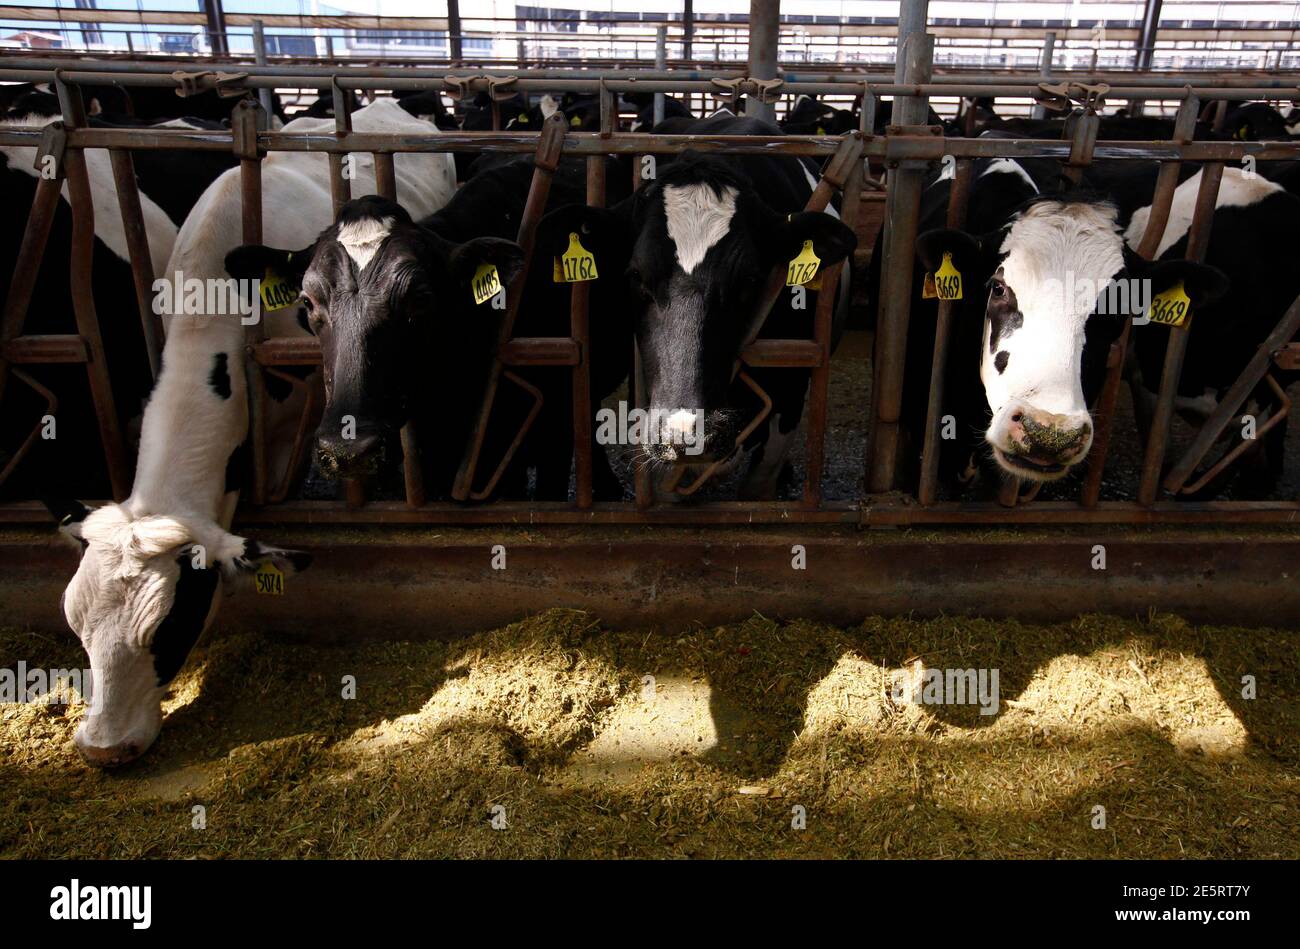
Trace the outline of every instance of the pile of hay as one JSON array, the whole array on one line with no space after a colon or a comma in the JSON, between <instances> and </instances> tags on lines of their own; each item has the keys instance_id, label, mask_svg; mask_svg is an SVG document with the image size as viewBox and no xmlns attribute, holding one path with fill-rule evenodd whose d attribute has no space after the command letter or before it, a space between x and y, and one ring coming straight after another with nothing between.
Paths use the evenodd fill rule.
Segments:
<instances>
[{"instance_id":1,"label":"pile of hay","mask_svg":"<svg viewBox=\"0 0 1300 949\"><path fill-rule=\"evenodd\" d=\"M607 630L585 613L557 611L459 641L324 647L218 635L196 653L174 685L161 738L142 761L116 773L97 772L81 764L70 742L80 708L0 705L0 857L31 857L1284 857L1300 857L1300 633L1193 626L1168 615L1139 622L1092 615L1052 627L959 618L918 621L872 618L852 629L762 619L675 636ZM923 668L997 668L1001 679L999 712L899 702L891 686L895 672ZM0 666L72 667L84 662L76 641L18 631L0 632ZM1242 676L1256 677L1258 698L1242 699ZM356 699L342 698L346 676L355 677ZM1093 828L1097 806L1105 808L1106 829ZM203 807L206 828L193 828L195 806Z\"/></svg>"}]
</instances>

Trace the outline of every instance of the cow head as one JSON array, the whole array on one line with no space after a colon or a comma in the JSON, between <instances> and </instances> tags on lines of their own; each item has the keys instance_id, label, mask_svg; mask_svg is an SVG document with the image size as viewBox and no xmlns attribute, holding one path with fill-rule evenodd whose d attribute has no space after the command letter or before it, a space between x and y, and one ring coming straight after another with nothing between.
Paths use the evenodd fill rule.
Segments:
<instances>
[{"instance_id":1,"label":"cow head","mask_svg":"<svg viewBox=\"0 0 1300 949\"><path fill-rule=\"evenodd\" d=\"M985 437L1000 468L1026 480L1048 481L1060 478L1088 454L1094 433L1089 406L1100 390L1109 349L1130 316L1141 316L1152 297L1182 281L1194 308L1208 305L1226 290L1226 279L1215 269L1183 260L1147 262L1125 248L1114 205L1085 195L1047 195L1031 200L1006 227L979 238L954 230L929 231L918 238L918 252L927 269L938 273L946 256L962 276L963 296L985 300L980 375L991 416Z\"/></svg>"},{"instance_id":2,"label":"cow head","mask_svg":"<svg viewBox=\"0 0 1300 949\"><path fill-rule=\"evenodd\" d=\"M309 330L320 339L326 402L316 436L317 459L323 474L342 477L360 475L374 468L386 436L409 421L412 388L421 384L431 352L428 340L433 322L457 301L471 301L471 281L482 264L495 264L501 284L506 287L522 265L522 253L516 243L485 237L456 245L414 222L401 206L374 195L346 203L334 223L307 249L288 251L257 245L240 246L226 257L226 268L232 276L256 279L269 271L300 290Z\"/></svg>"},{"instance_id":3,"label":"cow head","mask_svg":"<svg viewBox=\"0 0 1300 949\"><path fill-rule=\"evenodd\" d=\"M112 504L92 510L76 502L46 502L59 523L59 533L81 551L80 563L62 598L62 613L88 653L92 675L90 706L73 739L82 757L91 765L105 768L124 764L140 756L153 742L161 727L161 702L166 690L217 610L216 592L223 574L228 578L270 561L285 573L307 568L310 554L271 547L229 533L211 521L153 515L136 517L124 505Z\"/></svg>"},{"instance_id":4,"label":"cow head","mask_svg":"<svg viewBox=\"0 0 1300 949\"><path fill-rule=\"evenodd\" d=\"M570 233L580 233L585 246L597 256L601 275L621 276L636 302L635 332L654 431L648 431L644 451L653 461L683 461L681 446L690 446L690 460L705 461L729 455L746 420L743 413L728 402L734 367L754 321L755 308L772 268L797 256L805 241L811 241L823 267L843 260L857 243L853 231L826 213L778 214L765 204L758 189L733 166L714 158L687 153L661 168L657 180L620 205L606 210L571 205L547 216L539 233L539 246L559 255Z\"/></svg>"}]
</instances>

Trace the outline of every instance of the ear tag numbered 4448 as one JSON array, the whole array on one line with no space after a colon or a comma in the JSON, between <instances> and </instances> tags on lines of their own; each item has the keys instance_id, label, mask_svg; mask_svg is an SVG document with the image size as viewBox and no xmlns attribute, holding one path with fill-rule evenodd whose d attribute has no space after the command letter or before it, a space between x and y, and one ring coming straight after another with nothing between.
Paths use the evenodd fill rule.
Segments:
<instances>
[{"instance_id":1,"label":"ear tag numbered 4448","mask_svg":"<svg viewBox=\"0 0 1300 949\"><path fill-rule=\"evenodd\" d=\"M583 246L576 232L570 232L568 247L562 255L554 259L553 280L558 283L572 283L592 281L598 279L598 273L594 255Z\"/></svg>"},{"instance_id":2,"label":"ear tag numbered 4448","mask_svg":"<svg viewBox=\"0 0 1300 949\"><path fill-rule=\"evenodd\" d=\"M272 312L286 308L296 303L299 298L299 292L282 277L268 267L259 284L259 291L263 311Z\"/></svg>"}]
</instances>

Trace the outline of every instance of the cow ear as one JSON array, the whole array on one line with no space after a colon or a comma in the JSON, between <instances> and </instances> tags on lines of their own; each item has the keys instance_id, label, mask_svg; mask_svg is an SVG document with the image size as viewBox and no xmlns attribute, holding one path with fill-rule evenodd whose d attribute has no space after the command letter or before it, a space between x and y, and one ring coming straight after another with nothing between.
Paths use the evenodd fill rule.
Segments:
<instances>
[{"instance_id":1,"label":"cow ear","mask_svg":"<svg viewBox=\"0 0 1300 949\"><path fill-rule=\"evenodd\" d=\"M276 547L251 539L228 535L223 547L238 545L239 553L221 558L218 564L227 575L243 572L253 572L267 562L273 563L278 569L287 574L304 571L311 565L313 558L309 552Z\"/></svg>"},{"instance_id":2,"label":"cow ear","mask_svg":"<svg viewBox=\"0 0 1300 949\"><path fill-rule=\"evenodd\" d=\"M59 499L47 497L41 499L44 505L58 524L58 530L61 536L79 542L81 541L81 524L92 510L78 501L70 499Z\"/></svg>"},{"instance_id":3,"label":"cow ear","mask_svg":"<svg viewBox=\"0 0 1300 949\"><path fill-rule=\"evenodd\" d=\"M536 234L537 258L544 263L564 254L569 245L570 235L576 233L584 248L594 255L599 274L617 275L624 271L631 254L632 210L634 199L630 198L611 208L599 208L582 205L571 205L560 208L546 215L539 224Z\"/></svg>"},{"instance_id":4,"label":"cow ear","mask_svg":"<svg viewBox=\"0 0 1300 949\"><path fill-rule=\"evenodd\" d=\"M941 266L945 255L950 255L954 265L961 272L974 272L977 268L977 263L982 255L982 243L980 238L959 230L945 228L927 231L917 238L916 246L918 257L927 270L933 272Z\"/></svg>"},{"instance_id":5,"label":"cow ear","mask_svg":"<svg viewBox=\"0 0 1300 949\"><path fill-rule=\"evenodd\" d=\"M814 252L824 267L842 261L852 253L858 243L854 232L837 218L824 212L800 212L792 215L782 224L777 243L778 249L777 260L789 260L799 255L806 241L812 241Z\"/></svg>"},{"instance_id":6,"label":"cow ear","mask_svg":"<svg viewBox=\"0 0 1300 949\"><path fill-rule=\"evenodd\" d=\"M1193 308L1200 310L1210 306L1225 296L1230 288L1229 279L1217 268L1200 263L1178 259L1170 259L1147 264L1138 275L1150 282L1151 297L1161 294L1181 282Z\"/></svg>"},{"instance_id":7,"label":"cow ear","mask_svg":"<svg viewBox=\"0 0 1300 949\"><path fill-rule=\"evenodd\" d=\"M523 267L523 253L518 244L504 239L484 237L477 238L457 246L450 252L448 264L453 278L468 289L479 268L485 264L495 265L501 286L506 289Z\"/></svg>"},{"instance_id":8,"label":"cow ear","mask_svg":"<svg viewBox=\"0 0 1300 949\"><path fill-rule=\"evenodd\" d=\"M233 278L264 280L269 276L290 285L295 292L300 290L303 275L310 264L315 248L315 243L299 250L291 251L259 245L242 245L229 252L225 258L225 269Z\"/></svg>"}]
</instances>

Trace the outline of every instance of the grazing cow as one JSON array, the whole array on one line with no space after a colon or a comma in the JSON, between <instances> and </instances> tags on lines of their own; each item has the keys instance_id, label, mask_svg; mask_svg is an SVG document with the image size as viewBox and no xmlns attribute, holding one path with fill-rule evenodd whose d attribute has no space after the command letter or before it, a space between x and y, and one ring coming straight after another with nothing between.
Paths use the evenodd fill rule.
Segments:
<instances>
[{"instance_id":1,"label":"grazing cow","mask_svg":"<svg viewBox=\"0 0 1300 949\"><path fill-rule=\"evenodd\" d=\"M271 152L262 162L263 230L266 241L281 246L299 247L310 243L333 219L326 155L300 152ZM209 186L179 232L175 250L161 275L169 279L226 281L225 256L242 242L241 187L238 169L232 169ZM412 214L426 215L449 201L455 189L452 160L448 154L406 153L394 156L398 202ZM353 128L358 131L415 134L437 134L436 126L407 114L394 99L380 98L353 114ZM271 422L286 425L285 438L270 439L277 450L287 449L301 409L301 396L280 380L267 376L268 395L279 404ZM263 315L270 336L306 335L307 318L300 304ZM375 191L373 158L368 152L351 155L355 172L351 187L359 194ZM320 133L334 130L332 119L295 119L284 128L285 133ZM283 477L287 456L274 461L272 478Z\"/></svg>"},{"instance_id":2,"label":"grazing cow","mask_svg":"<svg viewBox=\"0 0 1300 949\"><path fill-rule=\"evenodd\" d=\"M917 250L926 269L935 274L948 263L961 274L962 295L953 317L942 416L951 415L956 423L955 439L941 441L940 475L951 491L970 479L984 461L977 442L982 440L1000 470L1030 481L1055 481L1086 457L1094 432L1089 407L1101 388L1109 347L1143 298L1127 291L1141 281L1153 296L1182 282L1194 308L1206 311L1227 289L1222 273L1213 267L1172 259L1144 262L1125 244L1120 212L1113 202L1091 193L1036 193L1049 175L1029 173L1032 164L1001 159L976 166L970 193L969 232L925 228L944 219L947 182L942 182L924 217ZM916 274L905 381L903 426L917 452L923 432L937 300L922 298L922 274ZM1107 291L1108 286L1125 287L1125 293Z\"/></svg>"},{"instance_id":3,"label":"grazing cow","mask_svg":"<svg viewBox=\"0 0 1300 949\"><path fill-rule=\"evenodd\" d=\"M139 414L152 380L129 260L129 253L109 157L103 148L84 151L95 224L95 241L91 261L94 303L109 369L118 424L124 432ZM23 366L23 371L51 390L58 399L49 436L36 438L29 452L0 488L2 498L33 499L44 491L103 498L112 494L101 446L100 431L86 378L84 365ZM67 183L63 184L43 258L40 262L23 332L28 335L77 333L67 269L73 224ZM7 216L0 250L6 264L0 267L0 300L6 298L39 179L35 147L3 146L0 150L3 195L15 212ZM47 412L45 399L11 373L4 388L0 427L0 469L6 466L19 446ZM162 208L145 193L140 199L152 267L160 271L172 250L178 231ZM25 119L6 119L0 127L27 126Z\"/></svg>"},{"instance_id":4,"label":"grazing cow","mask_svg":"<svg viewBox=\"0 0 1300 949\"><path fill-rule=\"evenodd\" d=\"M309 309L309 326L320 337L325 367L326 406L316 439L322 471L355 476L378 467L396 432L410 420L416 425L426 490L433 496L447 494L462 456L493 355L502 311L487 302L475 304L470 285L481 266L495 265L502 286L508 285L522 265L522 253L514 241L533 174L532 160L518 159L486 169L469 180L443 209L417 222L403 209L373 196L352 201L310 246L290 252L265 246L244 246L227 257L227 269L236 278L273 271L300 288ZM566 498L573 450L570 376L567 368L522 371L544 393L543 410L498 493L509 497L524 494L527 465L536 465L536 496L549 499ZM600 279L592 284L591 354L593 399L597 401L622 381L630 364L630 331L620 316L627 309L604 249L593 243ZM549 257L539 250L530 271L515 329L517 336L568 336L569 290L553 280ZM548 207L556 208L584 200L584 163L571 159L562 163L552 182ZM599 452L594 452L597 493L604 498L621 498L623 491ZM491 440L482 454L484 476L496 467L506 445ZM517 422L509 404L514 387L503 381L497 410ZM512 420L490 427L490 434L510 442ZM348 418L354 422L353 438L346 437Z\"/></svg>"},{"instance_id":5,"label":"grazing cow","mask_svg":"<svg viewBox=\"0 0 1300 949\"><path fill-rule=\"evenodd\" d=\"M733 378L733 368L746 338L759 293L773 267L792 260L809 240L823 268L844 259L856 245L854 234L831 213L802 213L815 182L809 162L766 156L716 156L687 153L672 161L659 161L657 180L625 201L606 210L574 206L554 213L546 224L559 234L581 231L618 260L607 272L622 279L636 299L635 328L652 416L660 423L641 446L651 462L678 462L679 448L690 447L699 463L737 457L736 438L760 409L753 392ZM744 442L750 461L741 492L745 497L774 497L801 414L809 379L807 370L754 368L748 372L774 399L771 418ZM800 292L783 291L763 326L763 337L810 337L815 304ZM773 135L779 131L768 123L725 113L694 123L684 132L705 135ZM702 433L688 434L697 417L703 417Z\"/></svg>"}]
</instances>

